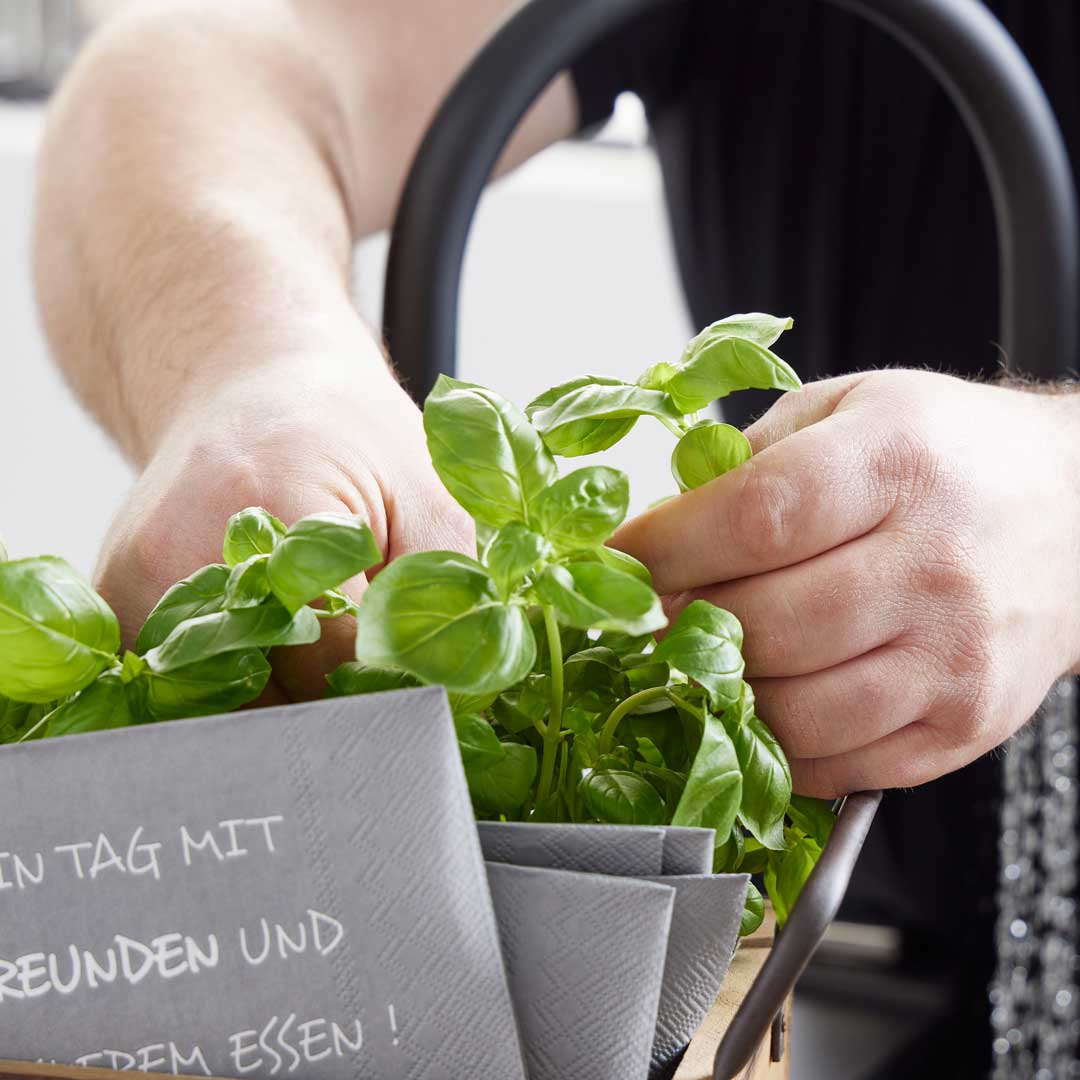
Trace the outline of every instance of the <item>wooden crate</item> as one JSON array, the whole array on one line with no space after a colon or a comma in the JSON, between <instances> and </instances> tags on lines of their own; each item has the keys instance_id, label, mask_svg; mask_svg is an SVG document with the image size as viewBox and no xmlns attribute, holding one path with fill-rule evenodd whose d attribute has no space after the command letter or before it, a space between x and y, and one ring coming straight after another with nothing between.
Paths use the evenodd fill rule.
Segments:
<instances>
[{"instance_id":1,"label":"wooden crate","mask_svg":"<svg viewBox=\"0 0 1080 1080\"><path fill-rule=\"evenodd\" d=\"M742 941L733 960L720 995L693 1039L673 1080L712 1080L715 1051L738 1007L763 965L773 941L775 921L771 909L767 909L766 918L759 930ZM788 1080L790 1073L790 1032L792 1003L790 998L785 1004L779 1061L772 1061L773 1037L771 1032L766 1032L753 1057L740 1076L740 1080Z\"/></svg>"}]
</instances>

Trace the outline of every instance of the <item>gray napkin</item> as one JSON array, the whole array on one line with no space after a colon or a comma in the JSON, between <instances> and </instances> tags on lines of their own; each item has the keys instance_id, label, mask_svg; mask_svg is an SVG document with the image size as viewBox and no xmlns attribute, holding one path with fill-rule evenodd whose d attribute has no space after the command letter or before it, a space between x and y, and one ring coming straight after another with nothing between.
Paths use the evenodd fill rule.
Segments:
<instances>
[{"instance_id":1,"label":"gray napkin","mask_svg":"<svg viewBox=\"0 0 1080 1080\"><path fill-rule=\"evenodd\" d=\"M655 1032L675 891L666 885L633 878L487 863L488 876L530 1080L647 1080Z\"/></svg>"},{"instance_id":2,"label":"gray napkin","mask_svg":"<svg viewBox=\"0 0 1080 1080\"><path fill-rule=\"evenodd\" d=\"M710 874L712 870L715 841L715 830L708 828L665 826L662 868L662 875Z\"/></svg>"},{"instance_id":3,"label":"gray napkin","mask_svg":"<svg viewBox=\"0 0 1080 1080\"><path fill-rule=\"evenodd\" d=\"M25 958L38 989L50 980L48 992L0 1004L0 1047L3 1057L134 1068L140 1047L156 1071L335 1080L359 1077L524 1080L523 1060L486 877L452 722L442 688L427 688L283 707L0 747L0 817L5 852L18 852L39 880L0 891L0 958ZM142 943L168 942L168 958L136 981L115 974L116 957L125 947L116 935ZM71 987L72 968L89 951L106 963L113 949L114 977ZM211 933L218 943L216 959L191 965L185 934L207 955ZM151 844L157 844L158 873L151 872ZM200 846L183 845L181 828ZM12 880L13 860L5 859L6 880ZM231 1051L234 1039L243 1049L238 1062ZM653 885L669 908L669 891ZM52 953L58 976L47 974ZM136 969L147 954L135 950Z\"/></svg>"},{"instance_id":4,"label":"gray napkin","mask_svg":"<svg viewBox=\"0 0 1080 1080\"><path fill-rule=\"evenodd\" d=\"M728 969L737 940L749 876L745 874L666 876L653 880L674 887L676 893L652 1055L651 1080L671 1075L683 1051L716 999Z\"/></svg>"},{"instance_id":5,"label":"gray napkin","mask_svg":"<svg viewBox=\"0 0 1080 1080\"><path fill-rule=\"evenodd\" d=\"M666 845L665 830L659 827L546 823L496 822L477 822L481 846L486 861L621 876L655 876L665 872Z\"/></svg>"}]
</instances>

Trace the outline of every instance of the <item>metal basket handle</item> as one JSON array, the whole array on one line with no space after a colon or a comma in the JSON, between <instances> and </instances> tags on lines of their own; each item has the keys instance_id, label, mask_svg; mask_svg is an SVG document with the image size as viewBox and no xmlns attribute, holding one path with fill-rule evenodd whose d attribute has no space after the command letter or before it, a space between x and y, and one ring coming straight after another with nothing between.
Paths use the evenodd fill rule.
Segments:
<instances>
[{"instance_id":1,"label":"metal basket handle","mask_svg":"<svg viewBox=\"0 0 1080 1080\"><path fill-rule=\"evenodd\" d=\"M854 793L845 799L832 832L817 863L804 886L781 933L777 934L772 949L731 1021L718 1047L714 1061L713 1080L727 1080L739 1076L756 1051L773 1020L779 1013L840 907L857 860L882 798L882 791Z\"/></svg>"}]
</instances>

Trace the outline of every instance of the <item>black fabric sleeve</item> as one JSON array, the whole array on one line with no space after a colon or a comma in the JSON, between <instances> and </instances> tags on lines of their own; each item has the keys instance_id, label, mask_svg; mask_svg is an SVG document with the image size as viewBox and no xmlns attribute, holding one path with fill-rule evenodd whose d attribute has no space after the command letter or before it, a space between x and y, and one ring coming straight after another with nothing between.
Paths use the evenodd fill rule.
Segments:
<instances>
[{"instance_id":1,"label":"black fabric sleeve","mask_svg":"<svg viewBox=\"0 0 1080 1080\"><path fill-rule=\"evenodd\" d=\"M642 98L648 110L656 109L677 92L681 73L686 67L680 62L685 34L698 0L670 0L657 10L638 17L594 45L572 64L571 73L579 104L580 128L584 130L604 121L610 116L615 99L622 91L632 91Z\"/></svg>"}]
</instances>

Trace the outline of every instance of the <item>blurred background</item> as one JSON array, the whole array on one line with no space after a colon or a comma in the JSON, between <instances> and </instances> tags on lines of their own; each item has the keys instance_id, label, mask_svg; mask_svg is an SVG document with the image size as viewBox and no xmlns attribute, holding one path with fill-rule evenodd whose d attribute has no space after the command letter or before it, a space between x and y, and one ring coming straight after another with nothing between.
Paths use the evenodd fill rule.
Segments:
<instances>
[{"instance_id":1,"label":"blurred background","mask_svg":"<svg viewBox=\"0 0 1080 1080\"><path fill-rule=\"evenodd\" d=\"M624 94L612 121L593 138L556 145L498 184L485 196L472 233L465 269L459 353L462 377L491 386L518 402L583 371L624 376L659 360L676 358L692 331L676 275L657 164L639 100ZM13 556L56 552L90 575L102 536L132 477L127 464L70 394L48 356L34 307L29 255L35 164L49 93L89 29L120 5L106 2L0 0L0 320L7 359L0 399L0 527ZM945 1000L933 977L897 968L902 952L899 934L887 928L837 923L801 985L792 1035L793 1075L798 1080L843 1080L886 1075L882 1065L901 1045L929 1029ZM644 420L614 454L634 479L634 510L672 491L669 434ZM381 234L362 243L356 255L358 304L372 324L378 324L387 238Z\"/></svg>"}]
</instances>

